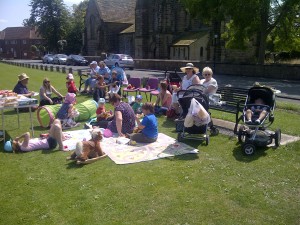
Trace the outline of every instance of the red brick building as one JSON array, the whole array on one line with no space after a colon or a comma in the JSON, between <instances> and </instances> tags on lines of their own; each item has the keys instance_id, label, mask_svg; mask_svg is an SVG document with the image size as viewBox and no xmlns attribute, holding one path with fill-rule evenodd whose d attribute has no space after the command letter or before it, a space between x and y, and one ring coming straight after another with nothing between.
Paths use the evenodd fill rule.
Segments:
<instances>
[{"instance_id":1,"label":"red brick building","mask_svg":"<svg viewBox=\"0 0 300 225\"><path fill-rule=\"evenodd\" d=\"M0 32L0 57L3 58L29 59L37 58L45 52L39 52L39 50L33 53L31 46L34 45L37 47L43 46L44 42L41 36L40 37L35 28L25 27L8 27L1 31Z\"/></svg>"}]
</instances>

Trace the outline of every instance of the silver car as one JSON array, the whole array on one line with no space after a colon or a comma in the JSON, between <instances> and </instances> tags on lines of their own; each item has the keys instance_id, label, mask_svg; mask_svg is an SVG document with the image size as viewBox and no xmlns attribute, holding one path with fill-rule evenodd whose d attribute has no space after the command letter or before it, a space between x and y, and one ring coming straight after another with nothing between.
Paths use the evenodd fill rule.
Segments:
<instances>
[{"instance_id":1,"label":"silver car","mask_svg":"<svg viewBox=\"0 0 300 225\"><path fill-rule=\"evenodd\" d=\"M43 56L42 61L44 63L48 63L46 64L52 63L54 55L52 54L45 54L47 55Z\"/></svg>"},{"instance_id":2,"label":"silver car","mask_svg":"<svg viewBox=\"0 0 300 225\"><path fill-rule=\"evenodd\" d=\"M62 64L66 64L67 56L68 55L61 54L57 54L55 55L54 55L52 63L55 64L60 64L58 65Z\"/></svg>"},{"instance_id":3,"label":"silver car","mask_svg":"<svg viewBox=\"0 0 300 225\"><path fill-rule=\"evenodd\" d=\"M117 66L115 67L129 68L131 70L135 69L134 68L134 61L132 57L128 55L124 54L110 54L108 58L104 60L104 61L108 67Z\"/></svg>"}]
</instances>

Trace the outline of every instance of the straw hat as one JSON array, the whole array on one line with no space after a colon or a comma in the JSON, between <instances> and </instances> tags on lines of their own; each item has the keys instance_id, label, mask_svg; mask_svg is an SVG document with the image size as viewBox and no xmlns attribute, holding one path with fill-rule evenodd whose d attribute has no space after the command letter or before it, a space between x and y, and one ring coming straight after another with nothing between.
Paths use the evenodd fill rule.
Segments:
<instances>
[{"instance_id":1,"label":"straw hat","mask_svg":"<svg viewBox=\"0 0 300 225\"><path fill-rule=\"evenodd\" d=\"M195 73L198 73L199 72L199 68L196 67L192 64L194 63L187 63L185 67L181 67L181 69L180 67L181 71L185 73L187 68L189 68L193 69Z\"/></svg>"},{"instance_id":2,"label":"straw hat","mask_svg":"<svg viewBox=\"0 0 300 225\"><path fill-rule=\"evenodd\" d=\"M18 81L23 81L21 80L29 79L29 78L25 73L21 73L23 74L18 75Z\"/></svg>"}]
</instances>

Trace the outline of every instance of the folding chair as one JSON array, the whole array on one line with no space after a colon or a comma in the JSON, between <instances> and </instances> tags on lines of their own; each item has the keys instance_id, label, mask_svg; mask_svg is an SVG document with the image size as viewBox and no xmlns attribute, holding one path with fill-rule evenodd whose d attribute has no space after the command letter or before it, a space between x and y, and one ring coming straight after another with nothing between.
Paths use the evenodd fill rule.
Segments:
<instances>
[{"instance_id":1,"label":"folding chair","mask_svg":"<svg viewBox=\"0 0 300 225\"><path fill-rule=\"evenodd\" d=\"M146 86L144 88L140 88L139 91L140 95L142 93L140 92L145 93L147 102L148 100L147 93L150 93L150 102L151 100L151 92L157 90L158 88L159 82L158 78L150 77L147 81Z\"/></svg>"},{"instance_id":2,"label":"folding chair","mask_svg":"<svg viewBox=\"0 0 300 225\"><path fill-rule=\"evenodd\" d=\"M135 94L136 96L139 89L141 85L141 78L130 78L128 81L128 85L127 87L123 89L123 94L126 93L128 94L128 92L133 92L137 93ZM128 88L129 86L133 86L135 88Z\"/></svg>"}]
</instances>

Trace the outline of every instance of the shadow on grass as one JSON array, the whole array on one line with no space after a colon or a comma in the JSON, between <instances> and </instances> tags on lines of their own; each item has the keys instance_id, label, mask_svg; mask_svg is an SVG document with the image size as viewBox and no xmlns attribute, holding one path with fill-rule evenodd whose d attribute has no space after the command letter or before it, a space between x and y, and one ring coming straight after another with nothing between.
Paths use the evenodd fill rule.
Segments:
<instances>
[{"instance_id":1,"label":"shadow on grass","mask_svg":"<svg viewBox=\"0 0 300 225\"><path fill-rule=\"evenodd\" d=\"M243 151L242 144L238 143L237 144L235 148L234 148L232 152L233 152L233 156L234 156L236 160L244 162L251 162L255 160L258 160L259 158L267 156L266 150L272 149L272 147L256 147L256 149L253 155L247 156L249 155L245 155L245 153Z\"/></svg>"},{"instance_id":2,"label":"shadow on grass","mask_svg":"<svg viewBox=\"0 0 300 225\"><path fill-rule=\"evenodd\" d=\"M84 166L86 165L82 164L78 164L77 165L76 160L67 160L67 164L66 162L67 167L65 168L70 169L79 169L83 167Z\"/></svg>"}]
</instances>

